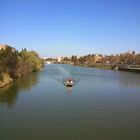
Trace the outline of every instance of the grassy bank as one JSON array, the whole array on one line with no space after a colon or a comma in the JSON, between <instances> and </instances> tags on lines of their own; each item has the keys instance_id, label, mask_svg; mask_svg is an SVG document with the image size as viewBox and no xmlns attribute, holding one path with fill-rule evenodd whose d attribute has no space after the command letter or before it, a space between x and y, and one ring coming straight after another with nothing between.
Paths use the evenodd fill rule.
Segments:
<instances>
[{"instance_id":1,"label":"grassy bank","mask_svg":"<svg viewBox=\"0 0 140 140\"><path fill-rule=\"evenodd\" d=\"M80 64L79 66L85 67L89 67L102 69L113 70L115 67L115 65L111 65L101 64L95 64L91 65L85 64Z\"/></svg>"}]
</instances>

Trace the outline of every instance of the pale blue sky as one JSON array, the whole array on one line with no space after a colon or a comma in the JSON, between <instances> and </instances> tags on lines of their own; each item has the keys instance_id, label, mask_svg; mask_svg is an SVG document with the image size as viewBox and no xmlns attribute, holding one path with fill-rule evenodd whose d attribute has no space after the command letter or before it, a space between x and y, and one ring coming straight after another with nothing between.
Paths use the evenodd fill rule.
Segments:
<instances>
[{"instance_id":1,"label":"pale blue sky","mask_svg":"<svg viewBox=\"0 0 140 140\"><path fill-rule=\"evenodd\" d=\"M30 50L35 50L39 52L40 56L62 56L75 54L79 55L90 54L88 53L114 54L124 52L129 50L133 50L140 53L140 0L0 0L0 44L7 44L11 45L17 49L26 48Z\"/></svg>"}]
</instances>

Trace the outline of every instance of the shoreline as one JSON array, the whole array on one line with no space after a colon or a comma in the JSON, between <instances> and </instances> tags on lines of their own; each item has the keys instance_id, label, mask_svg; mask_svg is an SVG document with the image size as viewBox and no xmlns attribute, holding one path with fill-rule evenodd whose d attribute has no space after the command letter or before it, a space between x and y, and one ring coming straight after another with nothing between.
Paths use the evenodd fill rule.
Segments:
<instances>
[{"instance_id":1,"label":"shoreline","mask_svg":"<svg viewBox=\"0 0 140 140\"><path fill-rule=\"evenodd\" d=\"M8 85L14 81L14 79L13 79L8 75L10 74L4 73L2 75L2 80L0 80L0 88L2 88Z\"/></svg>"},{"instance_id":2,"label":"shoreline","mask_svg":"<svg viewBox=\"0 0 140 140\"><path fill-rule=\"evenodd\" d=\"M140 73L140 68L127 68L119 67L118 70L121 71L131 72L136 73Z\"/></svg>"},{"instance_id":3,"label":"shoreline","mask_svg":"<svg viewBox=\"0 0 140 140\"><path fill-rule=\"evenodd\" d=\"M115 70L113 69L117 66L111 65L89 65L81 64L79 64L74 66L78 66L85 67L95 68L109 70Z\"/></svg>"},{"instance_id":4,"label":"shoreline","mask_svg":"<svg viewBox=\"0 0 140 140\"><path fill-rule=\"evenodd\" d=\"M25 48L20 51L19 51L12 47L7 45L3 45L2 47L0 44L0 66L1 64L0 71L0 88L1 88L7 85L12 82L16 79L23 77L37 71L41 70L44 66L44 61L38 54L38 53L32 50L31 51L27 51L26 48Z\"/></svg>"},{"instance_id":5,"label":"shoreline","mask_svg":"<svg viewBox=\"0 0 140 140\"><path fill-rule=\"evenodd\" d=\"M14 82L15 80L20 79L21 79L32 74L32 73L36 73L37 72L42 71L43 68L39 69L38 71L34 71L23 76L22 76L15 78L11 78L9 74L5 73L2 74L2 79L0 79L0 89L4 88Z\"/></svg>"},{"instance_id":6,"label":"shoreline","mask_svg":"<svg viewBox=\"0 0 140 140\"><path fill-rule=\"evenodd\" d=\"M115 65L85 65L81 64L79 65L74 65L76 66L87 67L101 69L108 70L112 70L123 71L136 73L140 73L140 68L130 67L123 67Z\"/></svg>"}]
</instances>

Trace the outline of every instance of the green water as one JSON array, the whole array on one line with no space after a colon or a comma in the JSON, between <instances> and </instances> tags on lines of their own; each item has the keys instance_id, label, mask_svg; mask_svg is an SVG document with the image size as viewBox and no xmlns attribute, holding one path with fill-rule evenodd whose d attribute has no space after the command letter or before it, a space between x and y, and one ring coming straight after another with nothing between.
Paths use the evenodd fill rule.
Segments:
<instances>
[{"instance_id":1,"label":"green water","mask_svg":"<svg viewBox=\"0 0 140 140\"><path fill-rule=\"evenodd\" d=\"M12 84L0 90L0 140L140 140L140 74L131 73L97 69L76 67L68 65L47 65L42 72L30 74L32 75L17 80ZM63 79L66 77L74 77L76 81L74 88L66 88L63 84Z\"/></svg>"}]
</instances>

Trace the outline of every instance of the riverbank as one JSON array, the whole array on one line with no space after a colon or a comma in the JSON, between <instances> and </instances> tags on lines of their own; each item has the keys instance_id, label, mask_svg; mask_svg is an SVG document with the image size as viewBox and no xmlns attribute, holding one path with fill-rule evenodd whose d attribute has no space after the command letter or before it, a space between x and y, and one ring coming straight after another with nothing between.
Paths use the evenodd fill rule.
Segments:
<instances>
[{"instance_id":1,"label":"riverbank","mask_svg":"<svg viewBox=\"0 0 140 140\"><path fill-rule=\"evenodd\" d=\"M84 65L80 65L78 66L87 67L96 68L108 70L116 70L129 72L140 73L140 66L135 65L131 66L121 65L114 65L104 64L100 64L88 65L82 64Z\"/></svg>"},{"instance_id":2,"label":"riverbank","mask_svg":"<svg viewBox=\"0 0 140 140\"><path fill-rule=\"evenodd\" d=\"M119 67L118 70L123 71L131 72L140 73L140 68L131 68Z\"/></svg>"},{"instance_id":3,"label":"riverbank","mask_svg":"<svg viewBox=\"0 0 140 140\"><path fill-rule=\"evenodd\" d=\"M11 83L12 81L13 83L13 79L8 75L10 74L4 73L2 74L1 75L0 84L0 88L1 88Z\"/></svg>"},{"instance_id":4,"label":"riverbank","mask_svg":"<svg viewBox=\"0 0 140 140\"><path fill-rule=\"evenodd\" d=\"M7 45L3 45L3 46L0 50L0 88L3 87L12 82L16 79L30 74L30 73L35 72L41 70L44 66L44 60L40 58L38 54L34 51L28 51L25 49L21 49L23 50L19 51L14 48Z\"/></svg>"},{"instance_id":5,"label":"riverbank","mask_svg":"<svg viewBox=\"0 0 140 140\"><path fill-rule=\"evenodd\" d=\"M81 65L76 65L78 66L87 67L96 68L109 70L113 70L115 67L115 65L112 65L100 64L89 65L85 64L79 64Z\"/></svg>"}]
</instances>

